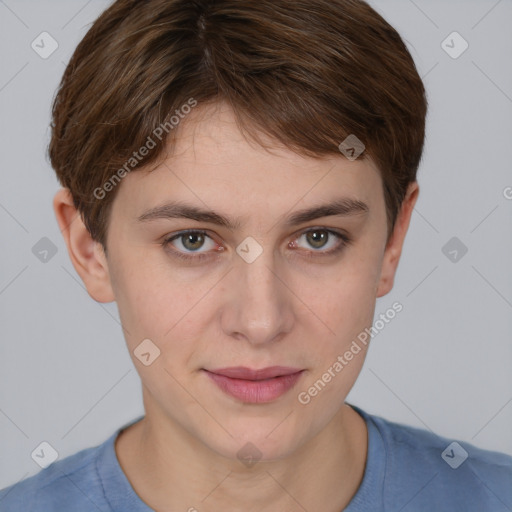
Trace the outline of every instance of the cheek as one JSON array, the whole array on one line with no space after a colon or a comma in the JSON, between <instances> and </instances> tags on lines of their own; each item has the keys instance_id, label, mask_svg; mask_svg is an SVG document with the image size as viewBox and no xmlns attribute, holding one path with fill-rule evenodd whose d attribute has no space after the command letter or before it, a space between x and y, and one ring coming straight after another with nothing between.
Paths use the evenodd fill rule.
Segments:
<instances>
[{"instance_id":1,"label":"cheek","mask_svg":"<svg viewBox=\"0 0 512 512\"><path fill-rule=\"evenodd\" d=\"M116 259L111 271L112 283L120 316L125 332L125 336L129 347L133 348L144 338L154 338L156 342L162 337L162 333L171 328L166 326L172 323L173 302L177 301L177 292L169 282L161 277L161 269L150 260L149 255L136 257L128 254Z\"/></svg>"},{"instance_id":2,"label":"cheek","mask_svg":"<svg viewBox=\"0 0 512 512\"><path fill-rule=\"evenodd\" d=\"M303 300L319 315L335 334L339 342L357 334L372 322L375 307L376 295L376 285L380 271L378 258L371 256L365 256L363 251L354 252L352 255L341 263L335 270L331 271L319 280L310 282L307 286L303 286L304 294Z\"/></svg>"},{"instance_id":3,"label":"cheek","mask_svg":"<svg viewBox=\"0 0 512 512\"><path fill-rule=\"evenodd\" d=\"M128 348L133 360L133 352L143 339L151 339L160 350L160 356L155 362L155 366L164 366L172 373L181 372L194 352L195 340L199 338L204 327L198 319L204 317L209 301L200 299L208 293L208 284L192 282L177 270L170 271L170 267L163 265L158 261L151 262L149 257L141 261L125 261L117 267L117 283L116 298ZM141 366L134 358L134 364ZM151 378L146 371L146 378Z\"/></svg>"},{"instance_id":4,"label":"cheek","mask_svg":"<svg viewBox=\"0 0 512 512\"><path fill-rule=\"evenodd\" d=\"M222 287L212 290L218 278L207 275L196 276L172 266L155 246L147 250L135 247L114 260L111 274L116 298L128 345L132 349L145 338L154 339L156 343L165 347L174 344L173 340L180 338L180 346L187 346L183 337L193 337L201 327L197 317L205 318L215 314L215 306L222 305L222 297L218 295ZM304 310L303 322L313 312L322 320L317 327L309 326L314 330L323 329L327 335L335 333L335 338L327 336L336 347L348 342L372 322L376 297L375 290L379 272L380 255L371 242L372 237L360 238L355 247L350 249L338 264L314 269L310 267L303 271L289 272L291 290L297 290L297 295L307 308L297 307Z\"/></svg>"},{"instance_id":5,"label":"cheek","mask_svg":"<svg viewBox=\"0 0 512 512\"><path fill-rule=\"evenodd\" d=\"M375 308L375 281L377 277L375 262L368 259L361 258L340 269L335 279L325 280L322 288L323 292L317 287L309 292L309 300L314 301L311 307L329 328L329 332L321 323L316 330L314 352L309 352L311 367L311 373L302 386L297 397L299 403L305 407L310 417L319 418L333 415L339 409L356 380L364 363L368 348L369 339L365 331L372 324Z\"/></svg>"}]
</instances>

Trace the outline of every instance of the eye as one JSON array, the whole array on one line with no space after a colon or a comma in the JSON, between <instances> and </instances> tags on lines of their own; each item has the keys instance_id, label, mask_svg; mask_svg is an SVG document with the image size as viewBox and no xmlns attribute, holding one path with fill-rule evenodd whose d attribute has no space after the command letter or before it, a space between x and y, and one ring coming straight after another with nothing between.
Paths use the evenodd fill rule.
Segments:
<instances>
[{"instance_id":1,"label":"eye","mask_svg":"<svg viewBox=\"0 0 512 512\"><path fill-rule=\"evenodd\" d=\"M293 247L298 247L297 241L304 240L309 247L312 247L316 250L310 251L307 246L305 249L309 254L305 257L326 256L336 254L343 250L351 241L348 236L326 228L313 228L304 232L289 245Z\"/></svg>"},{"instance_id":2,"label":"eye","mask_svg":"<svg viewBox=\"0 0 512 512\"><path fill-rule=\"evenodd\" d=\"M161 245L175 256L181 259L191 261L199 261L210 258L225 249L220 246L203 230L187 230L170 236L163 241ZM347 235L325 228L312 228L300 234L300 235L287 245L293 249L299 247L298 240L305 240L308 245L314 248L314 250L300 248L301 257L310 258L333 255L341 252L346 246L350 244L351 240Z\"/></svg>"},{"instance_id":3,"label":"eye","mask_svg":"<svg viewBox=\"0 0 512 512\"><path fill-rule=\"evenodd\" d=\"M207 253L213 250L221 251L224 249L220 248L215 249L216 244L213 240L205 231L199 230L189 230L174 235L164 240L162 244L166 249L170 244L177 249L172 251L174 255L180 258L190 260L199 260L211 256ZM203 248L207 249L204 251L198 251ZM192 254L197 253L197 255Z\"/></svg>"}]
</instances>

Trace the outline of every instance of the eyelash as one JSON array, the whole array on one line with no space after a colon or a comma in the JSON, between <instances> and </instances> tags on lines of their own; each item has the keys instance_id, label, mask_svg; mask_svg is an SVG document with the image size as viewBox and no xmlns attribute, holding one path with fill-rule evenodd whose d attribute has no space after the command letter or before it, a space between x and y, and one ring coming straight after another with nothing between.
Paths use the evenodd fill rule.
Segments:
<instances>
[{"instance_id":1,"label":"eyelash","mask_svg":"<svg viewBox=\"0 0 512 512\"><path fill-rule=\"evenodd\" d=\"M351 244L352 239L346 235L326 228L315 227L305 230L298 235L294 241L300 238L302 235L317 231L323 231L338 238L340 242L336 247L327 251L309 251L307 255L301 256L309 260L313 258L333 256L344 250L347 246ZM199 262L212 257L210 253L195 253L195 255L189 255L180 251L172 249L172 255L186 261L190 261ZM166 238L161 244L163 248L168 248L171 242L187 234L199 234L211 238L205 230L185 230Z\"/></svg>"}]
</instances>

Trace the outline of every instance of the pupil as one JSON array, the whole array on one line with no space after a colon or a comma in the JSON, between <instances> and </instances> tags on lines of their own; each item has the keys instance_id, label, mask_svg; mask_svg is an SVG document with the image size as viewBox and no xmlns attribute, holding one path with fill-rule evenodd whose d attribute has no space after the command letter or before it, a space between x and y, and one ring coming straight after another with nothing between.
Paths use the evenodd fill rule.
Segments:
<instances>
[{"instance_id":1,"label":"pupil","mask_svg":"<svg viewBox=\"0 0 512 512\"><path fill-rule=\"evenodd\" d=\"M327 235L325 231L315 231L309 233L313 240L312 246L316 247L322 247L325 241Z\"/></svg>"},{"instance_id":2,"label":"pupil","mask_svg":"<svg viewBox=\"0 0 512 512\"><path fill-rule=\"evenodd\" d=\"M189 247L187 246L190 241L192 245L192 246L196 245L198 240L201 242L202 236L201 234L187 234L186 237L185 247L186 247L191 250L200 248L202 244L200 243L198 247Z\"/></svg>"}]
</instances>

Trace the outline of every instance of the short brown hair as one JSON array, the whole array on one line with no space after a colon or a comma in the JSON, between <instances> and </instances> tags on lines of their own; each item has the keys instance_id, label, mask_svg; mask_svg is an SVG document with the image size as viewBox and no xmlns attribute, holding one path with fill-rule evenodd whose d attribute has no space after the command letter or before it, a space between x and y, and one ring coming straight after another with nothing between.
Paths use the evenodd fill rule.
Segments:
<instances>
[{"instance_id":1,"label":"short brown hair","mask_svg":"<svg viewBox=\"0 0 512 512\"><path fill-rule=\"evenodd\" d=\"M107 224L116 187L99 199L96 192L124 167L133 153L143 146L159 126L171 127L170 120L182 106L193 101L199 104L223 100L233 108L239 127L258 141L258 130L302 155L317 157L339 153L338 145L352 133L366 145L362 158L370 155L380 169L384 187L389 237L409 183L414 182L423 150L427 101L423 84L410 53L396 30L365 2L356 0L117 0L98 18L77 47L65 71L53 104L52 135L49 147L50 160L62 186L70 189L75 205L92 237L106 248ZM152 137L154 146L134 169L156 162L167 144L171 144L176 131L165 129L162 138Z\"/></svg>"}]
</instances>

